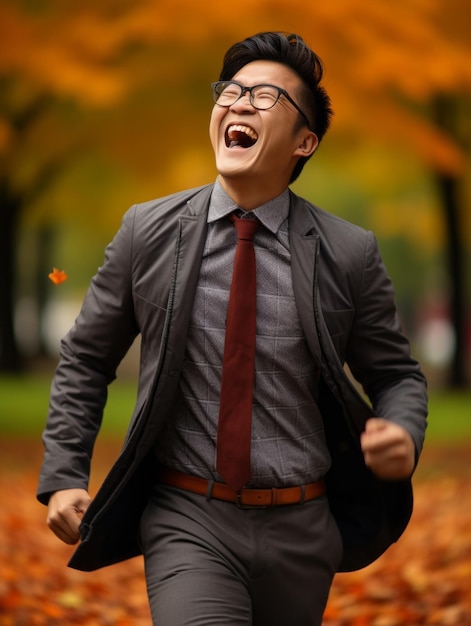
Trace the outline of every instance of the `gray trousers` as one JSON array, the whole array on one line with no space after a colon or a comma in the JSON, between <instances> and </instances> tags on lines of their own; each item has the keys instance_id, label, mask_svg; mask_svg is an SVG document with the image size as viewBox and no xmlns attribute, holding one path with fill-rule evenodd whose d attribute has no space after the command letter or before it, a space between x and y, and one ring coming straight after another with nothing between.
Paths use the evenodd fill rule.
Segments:
<instances>
[{"instance_id":1,"label":"gray trousers","mask_svg":"<svg viewBox=\"0 0 471 626\"><path fill-rule=\"evenodd\" d=\"M154 626L320 626L333 577L342 555L341 536L329 509L326 495L302 505L283 506L261 509L242 509L231 503L216 500L167 486L157 486L142 517L141 526L141 541L144 554L148 595Z\"/></svg>"}]
</instances>

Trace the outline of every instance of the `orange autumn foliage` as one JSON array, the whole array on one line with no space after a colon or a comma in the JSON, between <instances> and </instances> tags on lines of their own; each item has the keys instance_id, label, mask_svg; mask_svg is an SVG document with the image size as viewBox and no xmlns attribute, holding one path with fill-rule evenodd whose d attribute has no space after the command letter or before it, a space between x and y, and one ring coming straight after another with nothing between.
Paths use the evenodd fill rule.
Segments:
<instances>
[{"instance_id":1,"label":"orange autumn foliage","mask_svg":"<svg viewBox=\"0 0 471 626\"><path fill-rule=\"evenodd\" d=\"M231 4L207 0L203 7L193 0L137 0L130 2L99 0L89 3L78 0L2 0L0 8L0 250L9 251L25 223L34 229L63 221L65 214L109 233L117 228L119 215L137 196L142 200L214 180L215 172L207 131L211 101L209 85L219 72L222 55L230 43L262 30L282 30L300 33L326 62L325 83L335 105L334 123L327 139L335 170L342 176L343 162L359 162L354 183L367 190L373 183L388 190L391 180L407 185L393 166L376 181L354 148L380 146L434 177L445 175L465 180L469 166L468 115L471 86L471 2L467 0L364 0L331 0L322 3L303 0L238 0L236 18ZM0 321L0 368L16 368L15 346L5 354L14 334L12 326L14 302L13 286L19 282L12 251L0 267ZM445 128L437 121L434 106L443 95L462 111L458 117L451 110L452 128ZM460 236L468 246L471 239L471 213L466 210L469 186L460 193ZM450 250L457 249L456 242L447 243ZM441 225L447 214L443 205Z\"/></svg>"},{"instance_id":2,"label":"orange autumn foliage","mask_svg":"<svg viewBox=\"0 0 471 626\"><path fill-rule=\"evenodd\" d=\"M180 83L173 105L182 97L190 105L195 96L192 75L199 73L202 61L218 70L222 54L229 43L258 31L270 29L295 31L303 35L325 61L327 69L327 86L333 97L338 128L350 128L364 136L384 137L386 141L399 141L441 170L460 171L463 166L463 150L453 139L436 127L424 108L436 94L469 94L471 90L471 10L469 0L450 0L444 3L433 0L398 0L392 3L378 1L332 0L327 3L275 0L239 0L238 11L245 20L234 20L230 7L213 0L205 2L205 17L201 20L201 7L190 0L141 0L117 7L111 0L98 0L92 4L51 0L34 12L18 0L6 0L0 7L0 76L8 77L4 97L9 107L0 107L0 149L14 141L14 126L8 112L18 110L43 92L63 100L71 98L84 107L114 107L122 105L127 97L144 86ZM158 127L160 144L172 148L173 124Z\"/></svg>"},{"instance_id":3,"label":"orange autumn foliage","mask_svg":"<svg viewBox=\"0 0 471 626\"><path fill-rule=\"evenodd\" d=\"M464 445L445 449L426 446L415 482L416 503L411 523L402 538L374 564L360 571L336 576L322 626L471 626L471 598L469 592L471 573L471 527L469 445ZM0 626L60 626L65 625L98 626L150 626L150 617L147 602L142 559L138 558L91 573L78 572L65 566L73 548L60 542L46 527L46 508L36 502L34 496L42 451L40 442L3 440L0 444L0 585ZM97 487L112 459L119 452L117 444L99 442L95 456L93 490Z\"/></svg>"}]
</instances>

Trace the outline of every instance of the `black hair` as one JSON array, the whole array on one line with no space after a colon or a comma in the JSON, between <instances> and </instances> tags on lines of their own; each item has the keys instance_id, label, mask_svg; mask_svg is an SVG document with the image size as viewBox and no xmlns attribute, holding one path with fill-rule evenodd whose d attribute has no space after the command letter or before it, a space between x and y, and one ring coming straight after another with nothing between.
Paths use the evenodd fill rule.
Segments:
<instances>
[{"instance_id":1,"label":"black hair","mask_svg":"<svg viewBox=\"0 0 471 626\"><path fill-rule=\"evenodd\" d=\"M292 69L301 78L304 88L299 95L301 108L306 114L310 122L310 128L317 136L319 143L323 137L329 126L333 113L330 99L325 89L320 85L323 75L323 64L320 58L310 49L299 35L280 32L262 32L232 45L225 54L219 80L231 80L236 73L246 65L254 61L261 60L278 62ZM294 181L298 177L309 157L304 157L299 159L294 169L290 182Z\"/></svg>"}]
</instances>

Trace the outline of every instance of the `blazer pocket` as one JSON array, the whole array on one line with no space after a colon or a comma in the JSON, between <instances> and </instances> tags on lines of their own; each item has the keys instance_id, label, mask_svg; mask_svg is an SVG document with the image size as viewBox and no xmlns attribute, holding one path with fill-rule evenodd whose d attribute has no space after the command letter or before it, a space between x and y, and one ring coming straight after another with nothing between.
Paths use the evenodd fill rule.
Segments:
<instances>
[{"instance_id":1,"label":"blazer pocket","mask_svg":"<svg viewBox=\"0 0 471 626\"><path fill-rule=\"evenodd\" d=\"M167 303L166 299L162 304L144 297L139 294L133 293L134 303L134 309L136 320L142 337L143 347L150 349L152 344L154 351L156 346L160 345L160 337L164 326L167 313Z\"/></svg>"},{"instance_id":2,"label":"blazer pocket","mask_svg":"<svg viewBox=\"0 0 471 626\"><path fill-rule=\"evenodd\" d=\"M328 330L337 352L342 362L344 361L346 346L353 322L354 314L354 309L345 309L343 310L323 310L323 314Z\"/></svg>"}]
</instances>

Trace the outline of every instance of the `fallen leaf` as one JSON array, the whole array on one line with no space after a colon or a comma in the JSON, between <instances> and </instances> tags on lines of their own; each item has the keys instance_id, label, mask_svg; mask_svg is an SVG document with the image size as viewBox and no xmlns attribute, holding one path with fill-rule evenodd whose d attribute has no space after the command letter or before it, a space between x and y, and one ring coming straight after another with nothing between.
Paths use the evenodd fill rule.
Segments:
<instances>
[{"instance_id":1,"label":"fallen leaf","mask_svg":"<svg viewBox=\"0 0 471 626\"><path fill-rule=\"evenodd\" d=\"M360 571L336 575L323 620L323 626L471 626L471 596L469 592L471 571L471 469L469 462L469 445L444 452L437 465L427 469L427 456L421 461L422 473L415 481L415 507L411 523L402 537L378 561ZM78 572L65 566L74 548L58 541L46 526L46 508L37 503L34 496L42 453L41 444L4 438L0 442L0 615L0 626L75 626L148 626L151 622L146 593L143 562L138 558L91 573ZM96 450L92 489L96 490L118 451L107 442Z\"/></svg>"}]
</instances>

